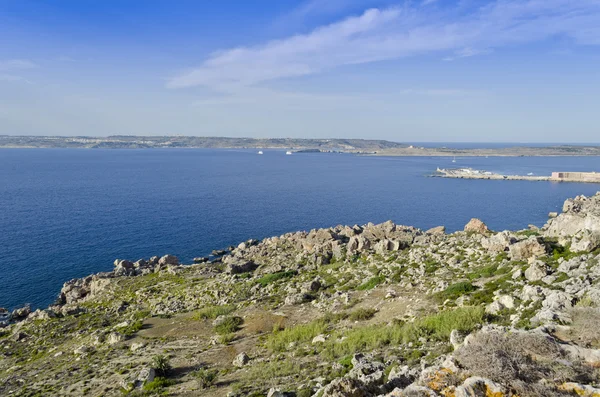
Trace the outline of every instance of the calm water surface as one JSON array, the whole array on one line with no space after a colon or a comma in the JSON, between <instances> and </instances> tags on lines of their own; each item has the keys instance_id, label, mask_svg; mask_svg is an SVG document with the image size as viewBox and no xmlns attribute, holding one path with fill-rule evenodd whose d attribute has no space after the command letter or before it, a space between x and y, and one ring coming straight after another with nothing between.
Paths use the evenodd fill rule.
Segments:
<instances>
[{"instance_id":1,"label":"calm water surface","mask_svg":"<svg viewBox=\"0 0 600 397\"><path fill-rule=\"evenodd\" d=\"M548 212L558 210L566 198L581 194L593 195L600 186L587 184L514 181L483 181L431 178L424 177L439 167L472 167L497 172L544 175L554 171L600 171L600 159L569 157L533 158L458 158L454 165L449 158L360 157L338 154L295 154L287 157L282 151L266 151L261 157L253 151L164 149L146 150L0 149L0 306L13 307L27 302L43 307L53 301L65 280L111 269L114 258L135 259L170 253L189 263L193 257L207 255L212 249L225 247L250 238L262 238L302 229L392 220L397 223L426 228L444 224L449 230L460 230L471 217L479 217L495 230L525 228L529 224L543 225Z\"/></svg>"}]
</instances>

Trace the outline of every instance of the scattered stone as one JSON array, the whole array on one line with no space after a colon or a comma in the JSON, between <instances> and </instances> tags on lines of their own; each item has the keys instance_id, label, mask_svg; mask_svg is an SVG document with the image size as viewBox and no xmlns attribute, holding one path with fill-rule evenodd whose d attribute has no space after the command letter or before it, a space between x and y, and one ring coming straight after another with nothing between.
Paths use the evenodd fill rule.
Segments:
<instances>
[{"instance_id":1,"label":"scattered stone","mask_svg":"<svg viewBox=\"0 0 600 397\"><path fill-rule=\"evenodd\" d=\"M548 273L547 266L546 264L540 261L536 261L530 265L525 272L525 278L529 281L533 282L538 281L545 277Z\"/></svg>"},{"instance_id":2,"label":"scattered stone","mask_svg":"<svg viewBox=\"0 0 600 397\"><path fill-rule=\"evenodd\" d=\"M250 361L250 358L244 351L236 356L232 363L233 366L240 368L244 366Z\"/></svg>"},{"instance_id":3,"label":"scattered stone","mask_svg":"<svg viewBox=\"0 0 600 397\"><path fill-rule=\"evenodd\" d=\"M326 337L324 336L326 335L320 334L316 336L312 339L312 344L323 343L327 342L326 341Z\"/></svg>"}]
</instances>

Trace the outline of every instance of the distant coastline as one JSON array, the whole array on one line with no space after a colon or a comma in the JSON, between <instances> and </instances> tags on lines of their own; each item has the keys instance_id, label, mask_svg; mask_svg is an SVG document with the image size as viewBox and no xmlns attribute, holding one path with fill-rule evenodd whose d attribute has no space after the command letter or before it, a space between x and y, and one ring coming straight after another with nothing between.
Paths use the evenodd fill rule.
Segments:
<instances>
[{"instance_id":1,"label":"distant coastline","mask_svg":"<svg viewBox=\"0 0 600 397\"><path fill-rule=\"evenodd\" d=\"M214 149L263 149L290 150L302 153L327 152L339 152L366 155L411 157L415 156L436 157L454 156L471 157L482 157L486 156L501 157L568 156L600 156L600 145L569 145L535 146L519 145L494 148L492 143L489 148L455 148L443 146L420 146L382 140L354 139L305 139L283 138L241 138L219 137L167 136L121 136L93 137L81 136L73 137L51 136L15 136L1 135L0 140L0 148L10 149L29 148L126 149L186 148L191 149L203 148Z\"/></svg>"}]
</instances>

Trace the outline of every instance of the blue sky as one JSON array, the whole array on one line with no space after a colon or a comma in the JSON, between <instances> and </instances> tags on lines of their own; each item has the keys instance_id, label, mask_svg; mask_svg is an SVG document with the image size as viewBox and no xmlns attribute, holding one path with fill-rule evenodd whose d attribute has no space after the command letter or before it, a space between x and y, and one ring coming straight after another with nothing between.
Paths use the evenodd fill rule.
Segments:
<instances>
[{"instance_id":1,"label":"blue sky","mask_svg":"<svg viewBox=\"0 0 600 397\"><path fill-rule=\"evenodd\" d=\"M230 0L210 1L164 0L68 0L56 1L0 0L0 134L19 135L194 135L276 137L336 137L379 138L400 141L539 142L600 142L600 0L423 0L419 1L367 0Z\"/></svg>"}]
</instances>

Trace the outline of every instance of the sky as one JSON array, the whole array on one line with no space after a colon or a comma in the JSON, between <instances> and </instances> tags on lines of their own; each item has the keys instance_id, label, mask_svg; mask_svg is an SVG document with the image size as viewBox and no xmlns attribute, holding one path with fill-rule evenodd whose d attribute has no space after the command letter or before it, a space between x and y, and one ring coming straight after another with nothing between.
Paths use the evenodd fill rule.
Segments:
<instances>
[{"instance_id":1,"label":"sky","mask_svg":"<svg viewBox=\"0 0 600 397\"><path fill-rule=\"evenodd\" d=\"M0 0L0 135L58 135L65 136L156 135L385 139L402 142L540 142L599 143L600 135L600 0L221 0L217 1L167 0Z\"/></svg>"}]
</instances>

